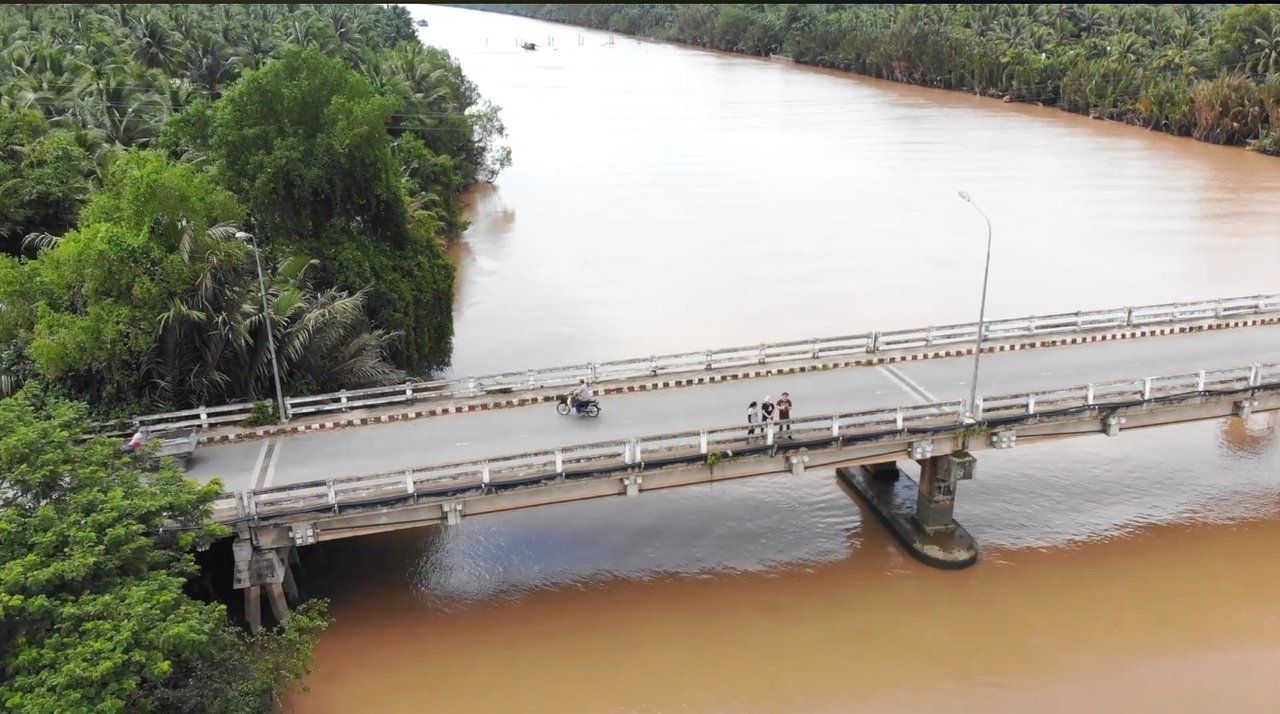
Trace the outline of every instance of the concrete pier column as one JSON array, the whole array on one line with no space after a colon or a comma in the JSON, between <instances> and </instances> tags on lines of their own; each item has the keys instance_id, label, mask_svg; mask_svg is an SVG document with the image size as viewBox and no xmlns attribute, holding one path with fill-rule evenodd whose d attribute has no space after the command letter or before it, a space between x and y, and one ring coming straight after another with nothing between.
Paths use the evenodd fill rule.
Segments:
<instances>
[{"instance_id":1,"label":"concrete pier column","mask_svg":"<svg viewBox=\"0 0 1280 714\"><path fill-rule=\"evenodd\" d=\"M897 466L896 462L886 462L867 465L864 468L875 481L891 483L897 481L901 472Z\"/></svg>"},{"instance_id":2,"label":"concrete pier column","mask_svg":"<svg viewBox=\"0 0 1280 714\"><path fill-rule=\"evenodd\" d=\"M952 515L957 481L971 477L975 459L966 452L937 456L928 455L927 449L915 459L921 464L921 478L919 484L893 462L837 469L837 476L848 485L914 557L931 566L946 569L966 568L977 561L978 545L961 524L955 522Z\"/></svg>"},{"instance_id":3,"label":"concrete pier column","mask_svg":"<svg viewBox=\"0 0 1280 714\"><path fill-rule=\"evenodd\" d=\"M266 586L266 590L273 615L280 625L287 625L289 620L289 612L283 588L281 583L273 583Z\"/></svg>"},{"instance_id":4,"label":"concrete pier column","mask_svg":"<svg viewBox=\"0 0 1280 714\"><path fill-rule=\"evenodd\" d=\"M261 628L261 590L260 586L250 586L244 589L244 596L245 598L244 609L246 619L252 632L258 632Z\"/></svg>"},{"instance_id":5,"label":"concrete pier column","mask_svg":"<svg viewBox=\"0 0 1280 714\"><path fill-rule=\"evenodd\" d=\"M284 590L288 548L266 550L256 547L250 533L242 531L232 545L234 559L233 588L245 590L245 619L253 632L261 630L261 602L264 586L276 621L281 624L288 623L288 610ZM296 590L296 582L292 587Z\"/></svg>"},{"instance_id":6,"label":"concrete pier column","mask_svg":"<svg viewBox=\"0 0 1280 714\"><path fill-rule=\"evenodd\" d=\"M957 481L972 478L975 462L974 457L966 452L957 452L950 454L932 457L920 461L921 469L915 520L926 533L942 532L955 529L956 525L953 516L954 503Z\"/></svg>"},{"instance_id":7,"label":"concrete pier column","mask_svg":"<svg viewBox=\"0 0 1280 714\"><path fill-rule=\"evenodd\" d=\"M300 600L299 592L293 572L293 562L297 559L295 547L291 546L286 549L286 556L282 558L283 564L283 588L288 601L297 604Z\"/></svg>"}]
</instances>

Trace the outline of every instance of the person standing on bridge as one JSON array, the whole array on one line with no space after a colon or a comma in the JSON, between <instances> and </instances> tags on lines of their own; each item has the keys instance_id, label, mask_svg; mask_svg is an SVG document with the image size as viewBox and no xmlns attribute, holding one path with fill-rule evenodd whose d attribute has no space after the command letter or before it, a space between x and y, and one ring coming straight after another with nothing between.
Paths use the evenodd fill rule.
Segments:
<instances>
[{"instance_id":1,"label":"person standing on bridge","mask_svg":"<svg viewBox=\"0 0 1280 714\"><path fill-rule=\"evenodd\" d=\"M760 422L761 418L761 414L757 401L751 401L748 407L747 418L749 426L747 434L749 441L753 439L756 431L756 424Z\"/></svg>"},{"instance_id":2,"label":"person standing on bridge","mask_svg":"<svg viewBox=\"0 0 1280 714\"><path fill-rule=\"evenodd\" d=\"M780 423L779 430L787 432L788 438L792 438L790 433L791 429L790 423L792 403L788 393L784 391L777 403L778 417Z\"/></svg>"},{"instance_id":3,"label":"person standing on bridge","mask_svg":"<svg viewBox=\"0 0 1280 714\"><path fill-rule=\"evenodd\" d=\"M767 432L767 425L773 418L775 407L770 396L766 396L760 406L761 412L761 424L765 427L763 431Z\"/></svg>"}]
</instances>

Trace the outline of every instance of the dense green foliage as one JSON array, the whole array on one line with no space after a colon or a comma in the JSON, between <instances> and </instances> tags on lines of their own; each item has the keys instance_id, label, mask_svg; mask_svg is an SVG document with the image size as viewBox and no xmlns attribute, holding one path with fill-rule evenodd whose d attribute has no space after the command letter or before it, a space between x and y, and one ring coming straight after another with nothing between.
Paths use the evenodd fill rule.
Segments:
<instances>
[{"instance_id":1,"label":"dense green foliage","mask_svg":"<svg viewBox=\"0 0 1280 714\"><path fill-rule=\"evenodd\" d=\"M339 60L326 58L316 49L291 48L264 69L252 72L230 89L213 112L209 148L225 184L246 201L264 235L277 236L288 248L317 258L324 282L355 290L370 285L374 320L405 335L401 362L417 369L447 363L451 333L452 266L435 239L437 227L430 220L411 229L399 165L386 126L403 104L395 97L382 95Z\"/></svg>"},{"instance_id":2,"label":"dense green foliage","mask_svg":"<svg viewBox=\"0 0 1280 714\"><path fill-rule=\"evenodd\" d=\"M787 54L798 62L926 86L969 91L1059 107L1069 111L1126 122L1215 143L1249 146L1270 153L1280 153L1280 7L1271 5L1149 4L586 4L464 5L753 55Z\"/></svg>"},{"instance_id":3,"label":"dense green foliage","mask_svg":"<svg viewBox=\"0 0 1280 714\"><path fill-rule=\"evenodd\" d=\"M16 346L42 381L94 404L141 408L150 403L179 404L224 402L271 394L271 376L265 330L272 329L284 377L297 389L328 389L396 380L404 376L382 360L390 335L369 327L364 310L366 294L312 289L306 275L313 261L289 258L273 272L268 295L269 315L264 319L251 245L236 239L234 225L245 213L234 195L192 165L171 163L160 152L130 150L111 163L103 187L83 209L80 227L57 239L47 239L38 259L22 261L0 254L0 341Z\"/></svg>"},{"instance_id":4,"label":"dense green foliage","mask_svg":"<svg viewBox=\"0 0 1280 714\"><path fill-rule=\"evenodd\" d=\"M44 398L29 389L0 402L0 710L25 713L124 712L255 714L269 710L277 690L302 676L316 634L325 624L319 601L298 609L287 632L248 636L227 624L224 606L197 601L184 594L185 581L194 571L192 548L222 534L223 528L206 524L210 505L221 489L220 483L196 486L171 464L143 474L112 440L79 441L86 427L84 406Z\"/></svg>"},{"instance_id":5,"label":"dense green foliage","mask_svg":"<svg viewBox=\"0 0 1280 714\"><path fill-rule=\"evenodd\" d=\"M405 8L371 5L0 5L0 379L0 397L33 376L62 393L109 411L179 407L266 395L270 369L263 343L269 325L280 345L290 393L381 384L447 364L451 352L453 267L441 246L464 227L454 197L475 180L491 180L511 162L497 108L485 102L448 53L421 45ZM239 229L257 235L271 284L269 320L257 305L252 251L233 237Z\"/></svg>"}]
</instances>

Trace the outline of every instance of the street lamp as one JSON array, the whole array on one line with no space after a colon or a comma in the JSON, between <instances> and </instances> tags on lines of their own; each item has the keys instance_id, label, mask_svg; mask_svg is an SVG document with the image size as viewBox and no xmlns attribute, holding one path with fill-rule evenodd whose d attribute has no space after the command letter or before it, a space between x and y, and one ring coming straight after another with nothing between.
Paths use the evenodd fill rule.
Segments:
<instances>
[{"instance_id":1,"label":"street lamp","mask_svg":"<svg viewBox=\"0 0 1280 714\"><path fill-rule=\"evenodd\" d=\"M264 279L261 267L260 255L255 236L239 230L235 235L236 240L250 241L254 249L257 272L259 282L263 313L263 317L266 322L266 328L270 356L278 405L278 412L281 420L286 422L290 419L282 393L281 383L276 354L274 346L273 332L267 300Z\"/></svg>"},{"instance_id":2,"label":"street lamp","mask_svg":"<svg viewBox=\"0 0 1280 714\"><path fill-rule=\"evenodd\" d=\"M969 193L963 190L959 192L959 197L974 207L987 223L987 244L978 327L974 359L973 376L971 384L971 391L968 404L968 420L976 420L976 398L979 369L979 363L985 329L985 306L990 263L992 230L991 222L985 213L973 201Z\"/></svg>"}]
</instances>

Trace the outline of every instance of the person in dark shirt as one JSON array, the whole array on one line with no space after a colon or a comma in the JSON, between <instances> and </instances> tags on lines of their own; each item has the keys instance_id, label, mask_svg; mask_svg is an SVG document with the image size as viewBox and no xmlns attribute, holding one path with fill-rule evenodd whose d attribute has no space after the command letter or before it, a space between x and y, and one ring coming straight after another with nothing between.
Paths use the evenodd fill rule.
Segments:
<instances>
[{"instance_id":1,"label":"person in dark shirt","mask_svg":"<svg viewBox=\"0 0 1280 714\"><path fill-rule=\"evenodd\" d=\"M770 396L766 396L760 405L762 427L765 426L765 430L767 434L767 425L773 418L775 406Z\"/></svg>"},{"instance_id":2,"label":"person in dark shirt","mask_svg":"<svg viewBox=\"0 0 1280 714\"><path fill-rule=\"evenodd\" d=\"M787 392L783 392L776 405L780 424L780 431L786 431L790 439L791 426L789 422L791 416L792 402Z\"/></svg>"}]
</instances>

